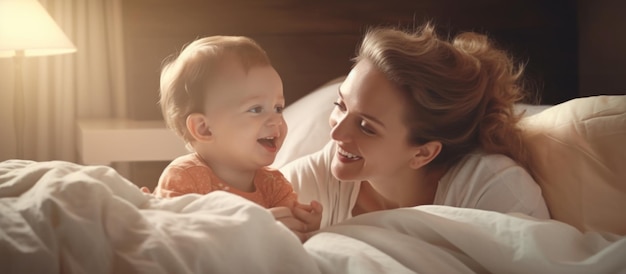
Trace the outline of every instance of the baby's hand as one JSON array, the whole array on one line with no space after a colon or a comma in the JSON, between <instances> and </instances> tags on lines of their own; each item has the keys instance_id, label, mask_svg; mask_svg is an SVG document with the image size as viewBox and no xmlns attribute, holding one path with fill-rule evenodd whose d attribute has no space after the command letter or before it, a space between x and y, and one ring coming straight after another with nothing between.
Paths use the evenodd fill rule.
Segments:
<instances>
[{"instance_id":1,"label":"baby's hand","mask_svg":"<svg viewBox=\"0 0 626 274\"><path fill-rule=\"evenodd\" d=\"M322 205L316 201L312 201L310 205L300 204L296 202L296 205L291 209L287 207L277 207L269 209L277 221L280 222L288 228L304 243L309 238L311 233L318 230L320 226L322 214Z\"/></svg>"},{"instance_id":2,"label":"baby's hand","mask_svg":"<svg viewBox=\"0 0 626 274\"><path fill-rule=\"evenodd\" d=\"M312 201L309 205L297 203L292 210L295 217L304 223L304 227L303 232L308 233L313 232L319 230L322 217L322 213L323 209L322 205L317 201Z\"/></svg>"}]
</instances>

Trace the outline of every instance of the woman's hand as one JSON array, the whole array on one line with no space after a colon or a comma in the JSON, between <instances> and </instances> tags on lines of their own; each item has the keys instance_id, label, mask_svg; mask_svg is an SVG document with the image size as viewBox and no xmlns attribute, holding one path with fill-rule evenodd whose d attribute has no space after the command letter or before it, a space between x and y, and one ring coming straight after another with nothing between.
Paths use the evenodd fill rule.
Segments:
<instances>
[{"instance_id":1,"label":"woman's hand","mask_svg":"<svg viewBox=\"0 0 626 274\"><path fill-rule=\"evenodd\" d=\"M270 211L272 213L276 220L282 223L294 233L303 243L307 240L313 232L317 231L320 227L323 209L321 204L316 201L312 201L310 205L296 203L296 204L292 209L285 207L279 207L271 208Z\"/></svg>"}]
</instances>

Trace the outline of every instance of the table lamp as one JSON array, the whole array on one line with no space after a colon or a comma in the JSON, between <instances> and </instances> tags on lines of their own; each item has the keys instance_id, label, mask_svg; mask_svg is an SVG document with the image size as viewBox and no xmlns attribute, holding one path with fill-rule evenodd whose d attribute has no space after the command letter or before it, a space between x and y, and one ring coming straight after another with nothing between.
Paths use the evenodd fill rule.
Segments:
<instances>
[{"instance_id":1,"label":"table lamp","mask_svg":"<svg viewBox=\"0 0 626 274\"><path fill-rule=\"evenodd\" d=\"M14 117L16 144L16 158L24 158L23 151L24 117L24 103L22 65L24 57L54 55L76 52L76 48L40 3L36 0L0 0L0 57L13 57L15 70Z\"/></svg>"}]
</instances>

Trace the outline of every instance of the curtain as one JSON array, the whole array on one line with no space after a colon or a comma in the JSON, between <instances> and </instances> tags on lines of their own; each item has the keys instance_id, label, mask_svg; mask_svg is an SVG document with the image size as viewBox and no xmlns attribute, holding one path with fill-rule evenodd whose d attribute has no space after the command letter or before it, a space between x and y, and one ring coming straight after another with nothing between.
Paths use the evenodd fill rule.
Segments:
<instances>
[{"instance_id":1,"label":"curtain","mask_svg":"<svg viewBox=\"0 0 626 274\"><path fill-rule=\"evenodd\" d=\"M58 160L79 162L78 153L77 123L79 119L96 118L126 118L125 74L124 67L121 0L39 0L77 48L77 52L63 55L25 58L23 65L23 79L25 110L24 121L23 158L37 161ZM2 128L0 148L0 160L16 158L12 103L13 76L11 59L3 59L0 64L2 99L0 106L0 128Z\"/></svg>"}]
</instances>

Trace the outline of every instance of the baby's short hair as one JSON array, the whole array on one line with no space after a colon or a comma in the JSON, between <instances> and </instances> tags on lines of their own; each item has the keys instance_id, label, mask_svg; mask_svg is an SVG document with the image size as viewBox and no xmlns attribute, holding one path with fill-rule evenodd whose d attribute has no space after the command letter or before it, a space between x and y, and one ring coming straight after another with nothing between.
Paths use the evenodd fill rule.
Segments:
<instances>
[{"instance_id":1,"label":"baby's short hair","mask_svg":"<svg viewBox=\"0 0 626 274\"><path fill-rule=\"evenodd\" d=\"M209 36L194 41L184 47L180 54L171 56L166 59L162 68L160 80L160 98L159 102L166 125L183 138L186 143L190 144L193 140L186 127L187 116L193 113L202 112L209 84L215 80L214 73L224 56L235 57L247 72L251 67L271 65L269 58L263 48L251 38L240 36Z\"/></svg>"}]
</instances>

